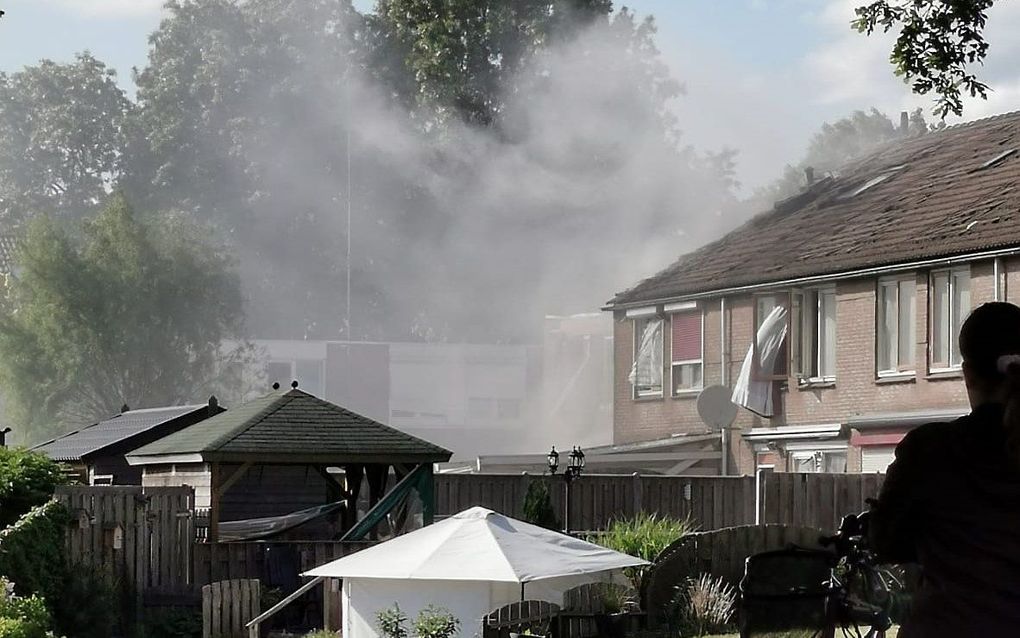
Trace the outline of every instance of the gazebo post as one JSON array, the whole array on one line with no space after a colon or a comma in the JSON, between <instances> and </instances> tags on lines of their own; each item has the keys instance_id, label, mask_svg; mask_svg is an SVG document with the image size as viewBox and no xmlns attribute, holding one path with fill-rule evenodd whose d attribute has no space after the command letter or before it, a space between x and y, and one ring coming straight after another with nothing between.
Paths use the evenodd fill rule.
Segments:
<instances>
[{"instance_id":1,"label":"gazebo post","mask_svg":"<svg viewBox=\"0 0 1020 638\"><path fill-rule=\"evenodd\" d=\"M211 544L219 541L218 537L220 513L220 493L218 488L220 476L220 468L218 462L214 461L210 463L210 499L209 522L208 540Z\"/></svg>"},{"instance_id":2,"label":"gazebo post","mask_svg":"<svg viewBox=\"0 0 1020 638\"><path fill-rule=\"evenodd\" d=\"M422 502L423 524L427 526L434 522L435 510L434 467L432 463L422 463L425 467L424 474L419 485L419 496Z\"/></svg>"}]
</instances>

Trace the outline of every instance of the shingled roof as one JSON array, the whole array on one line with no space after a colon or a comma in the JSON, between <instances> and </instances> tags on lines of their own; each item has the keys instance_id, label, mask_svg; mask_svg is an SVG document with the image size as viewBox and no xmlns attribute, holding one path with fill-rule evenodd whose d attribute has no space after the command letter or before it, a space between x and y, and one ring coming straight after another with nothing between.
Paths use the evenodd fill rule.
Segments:
<instances>
[{"instance_id":1,"label":"shingled roof","mask_svg":"<svg viewBox=\"0 0 1020 638\"><path fill-rule=\"evenodd\" d=\"M146 434L172 433L176 427L184 427L223 409L213 405L201 404L133 410L126 411L112 417L38 445L31 449L45 454L56 461L74 462L86 460L91 456L124 453L153 439Z\"/></svg>"},{"instance_id":2,"label":"shingled roof","mask_svg":"<svg viewBox=\"0 0 1020 638\"><path fill-rule=\"evenodd\" d=\"M285 392L275 392L243 404L136 450L128 457L133 464L160 462L160 456L200 455L203 460L287 462L444 462L451 457L450 451L293 388Z\"/></svg>"},{"instance_id":3,"label":"shingled roof","mask_svg":"<svg viewBox=\"0 0 1020 638\"><path fill-rule=\"evenodd\" d=\"M1020 245L1020 111L946 128L940 131L894 141L823 179L714 242L684 256L663 271L616 295L608 307L625 307L682 298L736 288L782 282L812 276L847 274L863 269L972 254Z\"/></svg>"}]
</instances>

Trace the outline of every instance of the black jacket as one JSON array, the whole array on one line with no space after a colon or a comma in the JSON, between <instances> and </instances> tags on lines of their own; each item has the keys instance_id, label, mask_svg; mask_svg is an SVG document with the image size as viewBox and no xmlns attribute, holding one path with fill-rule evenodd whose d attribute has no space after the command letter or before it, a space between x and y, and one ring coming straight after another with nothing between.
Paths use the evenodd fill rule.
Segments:
<instances>
[{"instance_id":1,"label":"black jacket","mask_svg":"<svg viewBox=\"0 0 1020 638\"><path fill-rule=\"evenodd\" d=\"M890 466L869 525L872 546L883 561L895 563L919 562L923 571L923 584L914 599L910 616L899 633L900 638L951 636L1020 636L1020 469L1007 457L1001 405L989 404L951 423L934 423L921 426L908 434L896 449L896 461Z\"/></svg>"}]
</instances>

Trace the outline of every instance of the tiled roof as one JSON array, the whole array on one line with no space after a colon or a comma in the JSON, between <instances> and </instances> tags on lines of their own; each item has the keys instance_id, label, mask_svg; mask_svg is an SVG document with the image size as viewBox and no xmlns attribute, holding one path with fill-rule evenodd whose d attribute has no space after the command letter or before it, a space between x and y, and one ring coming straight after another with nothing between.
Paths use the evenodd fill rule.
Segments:
<instances>
[{"instance_id":1,"label":"tiled roof","mask_svg":"<svg viewBox=\"0 0 1020 638\"><path fill-rule=\"evenodd\" d=\"M189 454L242 456L247 455L270 455L282 461L292 458L333 456L338 459L375 458L416 458L422 461L447 461L451 454L448 450L362 416L297 389L284 392L274 392L207 419L136 450L130 456L134 457Z\"/></svg>"},{"instance_id":2,"label":"tiled roof","mask_svg":"<svg viewBox=\"0 0 1020 638\"><path fill-rule=\"evenodd\" d=\"M784 201L718 240L684 256L664 270L616 296L610 303L611 307L657 301L737 287L766 284L804 277L845 273L863 269L1020 246L1020 111L955 126L925 135L898 140L820 180L795 197Z\"/></svg>"},{"instance_id":3,"label":"tiled roof","mask_svg":"<svg viewBox=\"0 0 1020 638\"><path fill-rule=\"evenodd\" d=\"M204 404L131 410L36 446L32 450L44 453L53 459L59 461L80 461L84 455L92 454L112 445L146 432L160 425L199 410L208 410L209 406Z\"/></svg>"}]
</instances>

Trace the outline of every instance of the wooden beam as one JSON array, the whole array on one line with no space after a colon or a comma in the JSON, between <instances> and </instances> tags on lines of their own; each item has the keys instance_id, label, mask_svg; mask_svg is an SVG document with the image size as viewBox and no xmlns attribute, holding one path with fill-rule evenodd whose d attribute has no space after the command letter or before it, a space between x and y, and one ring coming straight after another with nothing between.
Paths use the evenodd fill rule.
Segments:
<instances>
[{"instance_id":1,"label":"wooden beam","mask_svg":"<svg viewBox=\"0 0 1020 638\"><path fill-rule=\"evenodd\" d=\"M252 462L243 463L229 475L223 483L215 488L219 493L220 497L224 493L238 481L251 466Z\"/></svg>"},{"instance_id":2,"label":"wooden beam","mask_svg":"<svg viewBox=\"0 0 1020 638\"><path fill-rule=\"evenodd\" d=\"M698 463L700 459L690 459L683 461L676 464L667 470L666 475L675 475L689 469Z\"/></svg>"},{"instance_id":3,"label":"wooden beam","mask_svg":"<svg viewBox=\"0 0 1020 638\"><path fill-rule=\"evenodd\" d=\"M208 539L210 543L218 542L218 531L220 515L220 493L216 486L219 479L220 468L218 463L212 462L210 465L210 499Z\"/></svg>"}]
</instances>

